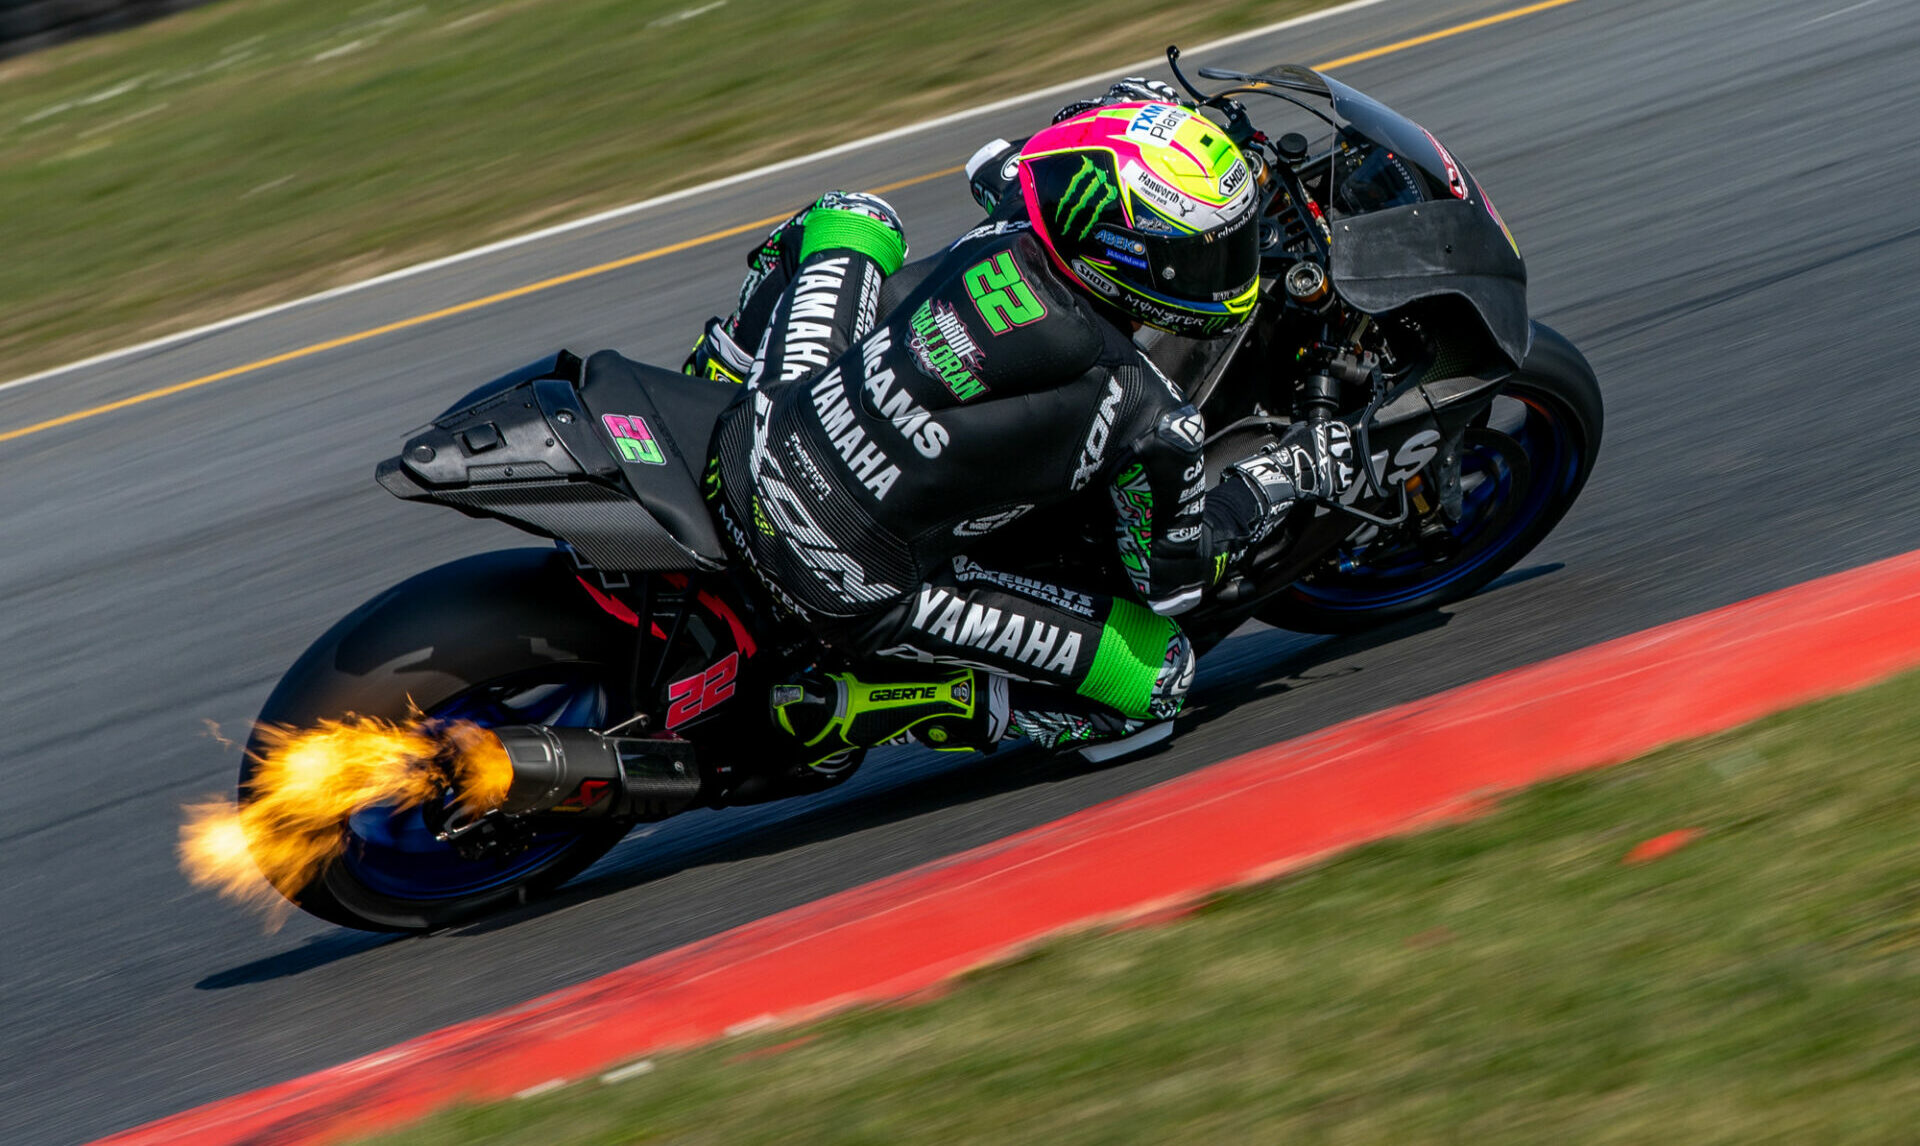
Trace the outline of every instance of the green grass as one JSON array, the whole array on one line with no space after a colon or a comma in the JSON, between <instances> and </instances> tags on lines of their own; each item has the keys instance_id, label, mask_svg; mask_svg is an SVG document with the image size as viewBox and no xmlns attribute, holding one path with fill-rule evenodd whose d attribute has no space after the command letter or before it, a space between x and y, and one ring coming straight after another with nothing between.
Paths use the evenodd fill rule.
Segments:
<instances>
[{"instance_id":1,"label":"green grass","mask_svg":"<svg viewBox=\"0 0 1920 1146\"><path fill-rule=\"evenodd\" d=\"M379 0L357 5L295 0L228 0L136 29L0 63L0 345L5 377L194 324L1037 86L1148 57L1172 40L1194 42L1328 5L1333 0L1255 0L1174 7L1151 0L981 0L958 6L818 0Z\"/></svg>"},{"instance_id":2,"label":"green grass","mask_svg":"<svg viewBox=\"0 0 1920 1146\"><path fill-rule=\"evenodd\" d=\"M415 1145L493 1143L1047 1142L1556 1143L1914 1142L1920 1115L1920 674L1627 765L1528 790L1477 821L1359 849L1307 873L1219 899L1197 915L1161 928L1078 936L979 975L929 1005L861 1012L809 1027L661 1058L644 1077L447 1114L388 1140ZM1641 866L1621 863L1635 843L1683 827L1703 832L1693 845Z\"/></svg>"}]
</instances>

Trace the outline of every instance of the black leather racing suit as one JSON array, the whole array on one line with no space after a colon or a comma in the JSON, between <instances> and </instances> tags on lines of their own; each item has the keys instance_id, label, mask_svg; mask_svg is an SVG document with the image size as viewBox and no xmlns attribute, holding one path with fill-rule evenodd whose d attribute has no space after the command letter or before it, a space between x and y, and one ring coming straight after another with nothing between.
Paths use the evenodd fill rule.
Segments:
<instances>
[{"instance_id":1,"label":"black leather racing suit","mask_svg":"<svg viewBox=\"0 0 1920 1146\"><path fill-rule=\"evenodd\" d=\"M1010 676L1016 730L1047 744L1117 735L1177 712L1191 677L1194 653L1170 615L1191 607L1248 533L1233 513L1207 513L1202 419L1185 397L1086 296L1065 283L1023 221L1001 218L963 236L907 300L876 324L879 268L853 251L820 251L798 267L770 310L748 386L717 427L707 489L731 543L785 607L848 653L975 666ZM1026 515L1081 495L1110 498L1120 556L1139 601L1091 593L987 569L967 556L979 539Z\"/></svg>"}]
</instances>

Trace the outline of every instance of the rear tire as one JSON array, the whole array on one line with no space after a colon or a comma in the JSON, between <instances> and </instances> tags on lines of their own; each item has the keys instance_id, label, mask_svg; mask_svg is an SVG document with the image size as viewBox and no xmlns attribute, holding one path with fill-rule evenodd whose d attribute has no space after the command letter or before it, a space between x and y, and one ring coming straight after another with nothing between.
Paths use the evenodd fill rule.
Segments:
<instances>
[{"instance_id":1,"label":"rear tire","mask_svg":"<svg viewBox=\"0 0 1920 1146\"><path fill-rule=\"evenodd\" d=\"M1480 546L1451 561L1409 570L1341 569L1331 563L1303 578L1261 607L1257 618L1272 626L1300 632L1338 634L1357 632L1430 611L1467 598L1510 569L1545 538L1576 500L1591 472L1602 437L1604 410L1597 379L1581 352L1553 329L1535 322L1533 343L1522 368L1504 384L1496 404L1511 403L1510 415L1519 419L1514 434L1500 428L1469 431L1467 454L1486 460L1488 480L1508 483L1502 504L1489 508L1484 533L1469 540ZM1525 452L1503 462L1514 448Z\"/></svg>"},{"instance_id":2,"label":"rear tire","mask_svg":"<svg viewBox=\"0 0 1920 1146\"><path fill-rule=\"evenodd\" d=\"M403 721L413 706L430 715L458 715L485 724L518 723L527 711L554 725L603 723L610 698L619 696L633 637L629 629L598 610L576 583L571 563L555 549L515 549L482 554L429 569L373 599L336 624L295 662L269 698L256 723L304 727L349 713ZM541 835L538 847L506 861L462 861L405 816L384 816L376 810L350 820L347 850L307 886L278 889L303 910L335 924L371 931L416 931L437 928L528 899L563 883L603 856L625 833L628 826L597 823ZM257 731L248 741L239 776L240 800L246 801L260 741Z\"/></svg>"}]
</instances>

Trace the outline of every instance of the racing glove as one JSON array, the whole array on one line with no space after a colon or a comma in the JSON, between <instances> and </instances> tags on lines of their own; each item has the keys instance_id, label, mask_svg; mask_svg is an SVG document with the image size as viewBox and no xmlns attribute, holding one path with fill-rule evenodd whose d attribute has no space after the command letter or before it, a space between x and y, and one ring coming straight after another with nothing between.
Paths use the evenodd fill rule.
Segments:
<instances>
[{"instance_id":1,"label":"racing glove","mask_svg":"<svg viewBox=\"0 0 1920 1146\"><path fill-rule=\"evenodd\" d=\"M1336 501L1352 484L1357 474L1351 428L1343 422L1333 421L1318 425L1295 423L1279 441L1225 468L1221 486L1230 478L1237 479L1246 492L1244 496L1229 492L1220 500L1248 511L1251 519L1245 522L1249 544L1258 543L1279 526L1296 503L1303 501ZM1210 510L1217 497L1209 495Z\"/></svg>"},{"instance_id":2,"label":"racing glove","mask_svg":"<svg viewBox=\"0 0 1920 1146\"><path fill-rule=\"evenodd\" d=\"M1051 122L1057 124L1068 118L1094 108L1114 103L1148 101L1178 104L1182 102L1178 92L1166 82L1138 77L1127 77L1111 85L1102 96L1070 102L1055 113Z\"/></svg>"}]
</instances>

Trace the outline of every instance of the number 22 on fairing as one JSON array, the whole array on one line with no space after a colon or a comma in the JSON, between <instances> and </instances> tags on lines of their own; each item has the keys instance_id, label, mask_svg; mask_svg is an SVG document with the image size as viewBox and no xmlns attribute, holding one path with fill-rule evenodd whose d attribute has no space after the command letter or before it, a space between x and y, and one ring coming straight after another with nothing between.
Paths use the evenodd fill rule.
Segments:
<instances>
[{"instance_id":1,"label":"number 22 on fairing","mask_svg":"<svg viewBox=\"0 0 1920 1146\"><path fill-rule=\"evenodd\" d=\"M671 730L704 713L733 695L739 655L734 652L701 673L672 683L668 689L669 706L665 727Z\"/></svg>"}]
</instances>

